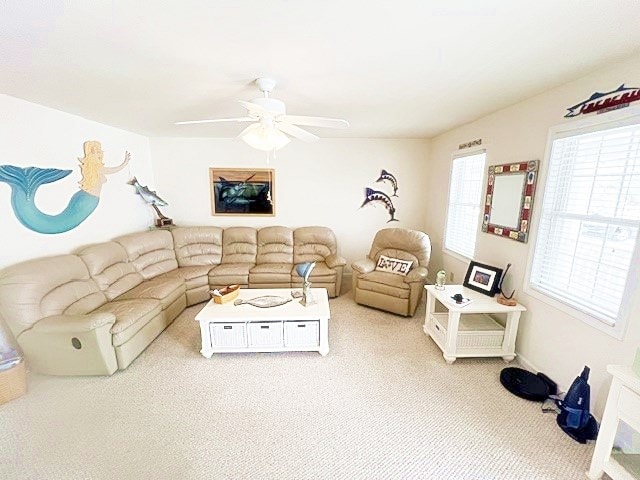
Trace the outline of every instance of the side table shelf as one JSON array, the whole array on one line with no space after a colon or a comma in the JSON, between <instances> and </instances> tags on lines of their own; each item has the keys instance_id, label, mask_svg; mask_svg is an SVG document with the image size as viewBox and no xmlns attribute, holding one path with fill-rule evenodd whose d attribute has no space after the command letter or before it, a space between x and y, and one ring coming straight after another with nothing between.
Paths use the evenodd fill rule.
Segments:
<instances>
[{"instance_id":1,"label":"side table shelf","mask_svg":"<svg viewBox=\"0 0 640 480\"><path fill-rule=\"evenodd\" d=\"M426 285L425 289L427 293L427 307L423 329L443 352L443 358L450 364L460 357L501 357L508 362L515 358L515 343L520 314L527 309L519 304L512 307L499 304L495 299L475 292L458 285L449 285L443 290L436 289L434 285ZM471 299L471 303L461 306L456 305L450 298L457 293L461 293L466 297ZM492 317L493 314L507 314L504 327ZM436 303L443 305L447 312L436 312Z\"/></svg>"},{"instance_id":2,"label":"side table shelf","mask_svg":"<svg viewBox=\"0 0 640 480\"><path fill-rule=\"evenodd\" d=\"M640 479L640 455L635 452L627 452L614 447L617 432L622 421L635 432L640 432L640 379L629 366L607 365L607 370L613 377L593 454L590 468L586 476L593 480L600 479L605 472L614 480Z\"/></svg>"}]
</instances>

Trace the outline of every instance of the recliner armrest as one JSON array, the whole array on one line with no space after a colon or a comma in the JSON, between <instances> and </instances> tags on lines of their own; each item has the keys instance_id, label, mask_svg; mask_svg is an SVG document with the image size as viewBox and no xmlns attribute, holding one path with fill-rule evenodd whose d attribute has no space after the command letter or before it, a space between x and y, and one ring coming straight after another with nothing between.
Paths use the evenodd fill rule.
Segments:
<instances>
[{"instance_id":1,"label":"recliner armrest","mask_svg":"<svg viewBox=\"0 0 640 480\"><path fill-rule=\"evenodd\" d=\"M333 254L331 254L325 258L325 262L329 268L333 268L346 265L346 259L340 256Z\"/></svg>"},{"instance_id":2,"label":"recliner armrest","mask_svg":"<svg viewBox=\"0 0 640 480\"><path fill-rule=\"evenodd\" d=\"M414 283L419 282L426 283L428 271L426 267L419 266L411 270L404 278L404 283Z\"/></svg>"},{"instance_id":3,"label":"recliner armrest","mask_svg":"<svg viewBox=\"0 0 640 480\"><path fill-rule=\"evenodd\" d=\"M42 319L35 324L32 328L33 332L46 333L71 333L88 332L105 325L115 324L116 318L114 314L107 312L100 312L83 315L71 315L63 314L50 316Z\"/></svg>"},{"instance_id":4,"label":"recliner armrest","mask_svg":"<svg viewBox=\"0 0 640 480\"><path fill-rule=\"evenodd\" d=\"M364 259L356 261L351 264L352 269L359 274L365 274L371 272L375 269L375 263L373 260L366 258L368 259Z\"/></svg>"}]
</instances>

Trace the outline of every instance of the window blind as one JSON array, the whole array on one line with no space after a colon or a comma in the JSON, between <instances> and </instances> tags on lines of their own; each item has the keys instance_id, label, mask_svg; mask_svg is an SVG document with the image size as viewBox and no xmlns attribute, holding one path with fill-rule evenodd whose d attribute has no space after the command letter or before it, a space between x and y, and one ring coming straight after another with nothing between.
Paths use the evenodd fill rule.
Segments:
<instances>
[{"instance_id":1,"label":"window blind","mask_svg":"<svg viewBox=\"0 0 640 480\"><path fill-rule=\"evenodd\" d=\"M479 218L486 152L482 152L453 159L452 165L445 236L445 248L471 259L474 255Z\"/></svg>"},{"instance_id":2,"label":"window blind","mask_svg":"<svg viewBox=\"0 0 640 480\"><path fill-rule=\"evenodd\" d=\"M553 140L536 245L531 268L530 284L532 288L601 320L612 327L616 324L624 298L640 225L640 124L584 133L578 133Z\"/></svg>"}]
</instances>

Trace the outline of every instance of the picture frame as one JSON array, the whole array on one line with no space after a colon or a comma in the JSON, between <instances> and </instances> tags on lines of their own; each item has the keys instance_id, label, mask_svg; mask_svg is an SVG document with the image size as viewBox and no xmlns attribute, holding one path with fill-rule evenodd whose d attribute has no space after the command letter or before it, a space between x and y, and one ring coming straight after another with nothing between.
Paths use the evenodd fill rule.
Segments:
<instances>
[{"instance_id":1,"label":"picture frame","mask_svg":"<svg viewBox=\"0 0 640 480\"><path fill-rule=\"evenodd\" d=\"M499 290L499 285L503 272L502 268L497 268L492 266L473 261L472 260L467 270L463 284L464 287L474 290L485 295L493 297Z\"/></svg>"},{"instance_id":2,"label":"picture frame","mask_svg":"<svg viewBox=\"0 0 640 480\"><path fill-rule=\"evenodd\" d=\"M528 239L539 166L539 160L489 166L488 171L485 203L483 216L482 231L525 243Z\"/></svg>"},{"instance_id":3,"label":"picture frame","mask_svg":"<svg viewBox=\"0 0 640 480\"><path fill-rule=\"evenodd\" d=\"M275 216L275 169L241 168L209 168L209 179L211 198L211 207L212 215L271 216Z\"/></svg>"}]
</instances>

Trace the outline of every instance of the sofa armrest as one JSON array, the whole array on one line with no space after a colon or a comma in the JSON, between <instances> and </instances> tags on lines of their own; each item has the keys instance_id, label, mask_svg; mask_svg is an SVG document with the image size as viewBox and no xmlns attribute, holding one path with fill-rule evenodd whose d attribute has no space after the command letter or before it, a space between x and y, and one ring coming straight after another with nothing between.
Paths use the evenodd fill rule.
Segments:
<instances>
[{"instance_id":1,"label":"sofa armrest","mask_svg":"<svg viewBox=\"0 0 640 480\"><path fill-rule=\"evenodd\" d=\"M333 254L331 254L325 258L325 262L329 268L333 268L346 265L346 261L343 257Z\"/></svg>"},{"instance_id":2,"label":"sofa armrest","mask_svg":"<svg viewBox=\"0 0 640 480\"><path fill-rule=\"evenodd\" d=\"M425 283L427 279L428 270L424 267L420 266L413 269L408 273L404 279L404 283L413 283L420 282Z\"/></svg>"},{"instance_id":3,"label":"sofa armrest","mask_svg":"<svg viewBox=\"0 0 640 480\"><path fill-rule=\"evenodd\" d=\"M112 340L111 328L116 319L112 313L100 312L84 315L53 315L40 320L31 328L18 335L17 339L24 352L30 368L41 373L56 375L110 375L118 369L118 362Z\"/></svg>"},{"instance_id":4,"label":"sofa armrest","mask_svg":"<svg viewBox=\"0 0 640 480\"><path fill-rule=\"evenodd\" d=\"M356 261L351 264L351 268L356 272L361 275L361 274L365 274L371 272L375 269L375 263L373 260L366 258L368 259L364 259Z\"/></svg>"},{"instance_id":5,"label":"sofa armrest","mask_svg":"<svg viewBox=\"0 0 640 480\"><path fill-rule=\"evenodd\" d=\"M107 312L102 312L83 315L65 315L65 314L49 316L37 322L32 328L33 332L46 333L72 333L89 332L105 325L110 325L116 322L116 318L114 314Z\"/></svg>"}]
</instances>

